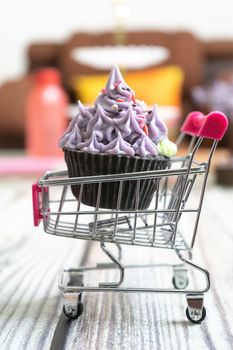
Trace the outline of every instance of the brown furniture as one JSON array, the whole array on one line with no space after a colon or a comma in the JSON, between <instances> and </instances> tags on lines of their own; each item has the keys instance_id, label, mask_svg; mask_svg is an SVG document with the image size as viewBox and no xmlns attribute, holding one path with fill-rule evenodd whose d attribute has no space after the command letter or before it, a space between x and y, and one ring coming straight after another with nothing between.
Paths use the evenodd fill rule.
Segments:
<instances>
[{"instance_id":1,"label":"brown furniture","mask_svg":"<svg viewBox=\"0 0 233 350\"><path fill-rule=\"evenodd\" d=\"M202 82L203 56L202 44L197 38L190 33L186 32L176 32L172 33L158 32L131 32L127 34L127 43L131 45L152 45L166 47L169 51L170 57L162 64L176 64L181 66L185 73L185 90L188 92L191 86ZM60 65L63 76L65 86L68 87L72 76L80 73L85 74L93 74L101 71L75 61L70 54L73 48L87 46L93 46L114 45L114 37L113 33L95 34L84 34L75 34L66 42L63 45L60 52ZM29 57L32 56L32 48L29 52Z\"/></svg>"},{"instance_id":2,"label":"brown furniture","mask_svg":"<svg viewBox=\"0 0 233 350\"><path fill-rule=\"evenodd\" d=\"M0 147L15 148L23 145L24 125L24 105L25 99L32 85L32 78L30 73L23 78L19 80L15 81L11 81L7 82L0 87Z\"/></svg>"},{"instance_id":3,"label":"brown furniture","mask_svg":"<svg viewBox=\"0 0 233 350\"><path fill-rule=\"evenodd\" d=\"M94 68L77 62L73 60L70 53L74 47L93 46L114 45L115 39L114 33L107 33L92 34L84 33L77 33L73 35L64 42L60 44L52 43L35 43L30 46L27 53L28 61L28 71L23 79L5 83L0 89L0 147L19 146L23 146L24 114L24 101L32 83L30 73L41 67L48 66L57 67L61 72L64 86L69 94L71 101L74 101L73 92L70 86L70 81L72 76L80 74L91 74L97 72ZM183 70L185 74L183 104L183 113L184 115L192 109L192 105L190 97L190 91L193 86L204 83L207 77L208 67L212 67L214 62L223 59L233 61L233 41L221 42L203 42L192 34L188 32L137 31L127 33L127 44L163 46L169 50L170 56L168 60L162 64L175 64L180 66Z\"/></svg>"}]
</instances>

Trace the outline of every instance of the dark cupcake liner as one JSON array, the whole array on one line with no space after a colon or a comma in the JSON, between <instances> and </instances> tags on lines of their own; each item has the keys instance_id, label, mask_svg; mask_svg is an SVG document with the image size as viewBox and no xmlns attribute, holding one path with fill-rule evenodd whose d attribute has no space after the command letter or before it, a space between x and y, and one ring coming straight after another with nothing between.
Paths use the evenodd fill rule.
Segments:
<instances>
[{"instance_id":1,"label":"dark cupcake liner","mask_svg":"<svg viewBox=\"0 0 233 350\"><path fill-rule=\"evenodd\" d=\"M118 174L163 169L167 167L169 163L169 159L162 156L151 158L147 158L111 155L107 154L100 154L64 148L64 152L68 170L69 177L81 177L97 175ZM101 186L101 195L99 199L99 208L112 209L116 209L117 207L119 187L120 181L114 181L112 182L103 182ZM118 208L121 210L134 210L136 206L137 180L131 180L129 181L123 181L121 199ZM148 208L152 200L154 194L157 188L157 183L156 179L140 180L139 194L138 209L142 210ZM99 184L97 183L85 184L83 187L81 202L89 206L96 207ZM79 200L81 185L72 185L71 187L73 195Z\"/></svg>"}]
</instances>

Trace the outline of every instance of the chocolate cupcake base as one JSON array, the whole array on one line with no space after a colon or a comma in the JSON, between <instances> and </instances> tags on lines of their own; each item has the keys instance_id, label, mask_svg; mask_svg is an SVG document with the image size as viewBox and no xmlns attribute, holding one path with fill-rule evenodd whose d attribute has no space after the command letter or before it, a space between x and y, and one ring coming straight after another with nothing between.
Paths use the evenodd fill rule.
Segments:
<instances>
[{"instance_id":1,"label":"chocolate cupcake base","mask_svg":"<svg viewBox=\"0 0 233 350\"><path fill-rule=\"evenodd\" d=\"M69 177L81 177L97 175L118 174L163 169L167 167L169 163L169 159L165 157L161 156L150 158L133 157L93 153L65 148L63 148L68 170ZM120 183L119 181L114 181L112 182L103 182L101 188L101 194L99 200L99 208L112 209L117 209L118 195ZM123 181L121 198L118 209L122 210L134 210L136 206L137 180L131 180L129 181ZM138 209L142 210L148 208L152 200L154 194L157 188L157 181L154 179L144 179L140 181ZM89 206L96 207L99 184L91 183L93 184L85 184L83 187L81 202ZM71 187L73 195L79 200L81 185L72 185Z\"/></svg>"}]
</instances>

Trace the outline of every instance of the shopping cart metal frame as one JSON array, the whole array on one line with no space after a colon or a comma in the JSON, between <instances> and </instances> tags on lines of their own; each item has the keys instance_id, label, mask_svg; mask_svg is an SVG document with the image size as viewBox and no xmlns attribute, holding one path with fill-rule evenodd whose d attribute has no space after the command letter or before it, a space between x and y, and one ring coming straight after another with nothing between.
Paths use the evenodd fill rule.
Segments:
<instances>
[{"instance_id":1,"label":"shopping cart metal frame","mask_svg":"<svg viewBox=\"0 0 233 350\"><path fill-rule=\"evenodd\" d=\"M185 293L187 301L186 317L193 323L201 323L207 314L204 305L204 294L210 289L210 280L209 271L192 261L192 253L195 241L211 160L219 140L223 137L228 125L227 118L221 112L213 112L206 116L199 112L192 112L187 117L181 129L181 133L177 141L177 146L181 144L187 134L191 138L187 154L182 157L173 158L168 169L143 172L70 178L69 179L67 171L53 172L48 172L38 181L33 186L33 195L34 223L37 227L42 219L45 232L53 235L99 242L102 250L111 261L107 263L102 263L92 267L67 268L63 270L59 279L59 289L63 292L64 302L63 311L68 318L75 319L83 313L82 292L148 292ZM144 265L133 265L123 266L121 259L122 245L126 244L138 246L170 249L174 251L181 263L172 265L173 271L173 288L146 288L126 287L122 286L125 270L140 267ZM115 209L99 209L102 183L119 181L119 188L117 204ZM83 276L91 270L114 269L119 272L119 279L115 281L101 282L96 286L83 285ZM147 209L138 209L140 182L145 179L152 179L156 182L157 186L152 206ZM136 201L134 210L120 210L121 193L124 181L136 181ZM98 183L98 192L95 208L86 207L82 205L82 195L85 184ZM192 235L188 242L178 228L181 216L190 212L196 216ZM188 284L187 265L204 275L205 284L201 289L187 288ZM198 175L202 176L202 181L199 200L196 207L187 207L188 200ZM195 157L202 143L205 138L213 139L206 162L198 162ZM60 198L55 200L50 198L50 190L55 187L62 187ZM71 186L80 186L79 198L69 197L68 193ZM118 251L117 257L106 245L113 242ZM81 217L92 218L91 222L79 223ZM156 267L172 266L168 264L160 264ZM175 177L175 181L170 184L170 179ZM70 209L71 204L76 206ZM151 267L150 264L143 267Z\"/></svg>"}]
</instances>

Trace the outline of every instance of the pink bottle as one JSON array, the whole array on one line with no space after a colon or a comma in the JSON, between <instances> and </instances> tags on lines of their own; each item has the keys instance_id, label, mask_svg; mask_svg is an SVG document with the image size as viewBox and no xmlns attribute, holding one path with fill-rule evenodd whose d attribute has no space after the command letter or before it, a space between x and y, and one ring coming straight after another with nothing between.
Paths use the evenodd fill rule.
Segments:
<instances>
[{"instance_id":1,"label":"pink bottle","mask_svg":"<svg viewBox=\"0 0 233 350\"><path fill-rule=\"evenodd\" d=\"M35 84L28 96L26 102L26 122L25 126L26 132L26 146L27 154L31 156L58 156L62 155L62 152L58 146L59 139L66 128L68 107L68 98L60 83L60 74L56 69L50 68L46 68L39 71L35 74Z\"/></svg>"}]
</instances>

